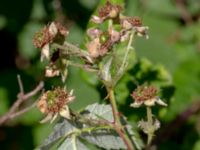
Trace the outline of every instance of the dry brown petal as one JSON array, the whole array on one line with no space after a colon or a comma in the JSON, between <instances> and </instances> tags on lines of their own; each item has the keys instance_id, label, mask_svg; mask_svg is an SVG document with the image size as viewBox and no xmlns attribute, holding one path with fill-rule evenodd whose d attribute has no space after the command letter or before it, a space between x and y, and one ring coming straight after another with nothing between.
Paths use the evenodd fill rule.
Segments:
<instances>
[{"instance_id":1,"label":"dry brown petal","mask_svg":"<svg viewBox=\"0 0 200 150\"><path fill-rule=\"evenodd\" d=\"M89 28L87 31L87 35L92 39L94 39L100 37L100 36L102 33L102 31L96 28Z\"/></svg>"},{"instance_id":2,"label":"dry brown petal","mask_svg":"<svg viewBox=\"0 0 200 150\"><path fill-rule=\"evenodd\" d=\"M92 58L96 58L99 57L100 54L99 53L100 46L101 46L99 38L96 38L85 46L87 47L89 53Z\"/></svg>"},{"instance_id":3,"label":"dry brown petal","mask_svg":"<svg viewBox=\"0 0 200 150\"><path fill-rule=\"evenodd\" d=\"M140 17L134 16L136 17L128 17L127 20L130 24L131 23L132 26L137 27L135 26L139 27L137 26L142 26L142 19L141 21Z\"/></svg>"},{"instance_id":4,"label":"dry brown petal","mask_svg":"<svg viewBox=\"0 0 200 150\"><path fill-rule=\"evenodd\" d=\"M46 97L47 99L46 94L43 94L42 96L37 103L37 108L41 111L39 112L46 113L47 113L48 109L47 107L48 107L46 99Z\"/></svg>"},{"instance_id":5,"label":"dry brown petal","mask_svg":"<svg viewBox=\"0 0 200 150\"><path fill-rule=\"evenodd\" d=\"M121 25L123 29L131 29L133 27L131 23L127 21L129 20L125 19L122 19L121 21Z\"/></svg>"},{"instance_id":6,"label":"dry brown petal","mask_svg":"<svg viewBox=\"0 0 200 150\"><path fill-rule=\"evenodd\" d=\"M48 31L48 26L46 26L40 31L35 33L33 40L33 43L36 48L41 48L52 40L52 38Z\"/></svg>"},{"instance_id":7,"label":"dry brown petal","mask_svg":"<svg viewBox=\"0 0 200 150\"><path fill-rule=\"evenodd\" d=\"M69 32L66 28L59 23L57 21L56 26L59 32L62 36L67 36Z\"/></svg>"},{"instance_id":8,"label":"dry brown petal","mask_svg":"<svg viewBox=\"0 0 200 150\"><path fill-rule=\"evenodd\" d=\"M137 102L143 102L148 101L147 103L149 102L150 104L153 100L154 103L156 101L157 91L157 89L153 86L145 87L147 86L138 86L136 90L134 91L133 92L131 95L133 99Z\"/></svg>"},{"instance_id":9,"label":"dry brown petal","mask_svg":"<svg viewBox=\"0 0 200 150\"><path fill-rule=\"evenodd\" d=\"M99 52L100 56L103 56L107 54L109 50L113 45L113 40L112 42L110 36L109 39L108 39L102 44L101 45Z\"/></svg>"},{"instance_id":10,"label":"dry brown petal","mask_svg":"<svg viewBox=\"0 0 200 150\"><path fill-rule=\"evenodd\" d=\"M134 28L136 32L136 35L141 37L145 37L147 40L149 37L147 33L147 30L150 28L146 26L142 26L140 27L136 27Z\"/></svg>"},{"instance_id":11,"label":"dry brown petal","mask_svg":"<svg viewBox=\"0 0 200 150\"><path fill-rule=\"evenodd\" d=\"M43 48L45 44L46 45L52 43L54 39L57 35L58 34L62 35L63 37L64 38L68 33L67 29L60 24L58 23L52 22L52 23L46 26L39 32L37 32L34 36L33 43L36 48Z\"/></svg>"},{"instance_id":12,"label":"dry brown petal","mask_svg":"<svg viewBox=\"0 0 200 150\"><path fill-rule=\"evenodd\" d=\"M120 33L113 29L114 28L109 28L109 35L111 39L112 43L118 42L120 39Z\"/></svg>"},{"instance_id":13,"label":"dry brown petal","mask_svg":"<svg viewBox=\"0 0 200 150\"><path fill-rule=\"evenodd\" d=\"M99 9L99 17L103 19L104 20L110 18L117 18L115 17L119 16L119 14L122 10L122 7L118 5L114 5L112 4L108 1L107 1L105 6Z\"/></svg>"}]
</instances>

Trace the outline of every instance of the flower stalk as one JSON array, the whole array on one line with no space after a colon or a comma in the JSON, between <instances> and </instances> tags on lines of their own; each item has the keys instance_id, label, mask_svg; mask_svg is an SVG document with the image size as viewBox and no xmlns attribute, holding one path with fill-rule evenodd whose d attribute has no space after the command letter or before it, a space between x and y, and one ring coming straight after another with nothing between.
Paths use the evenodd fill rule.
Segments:
<instances>
[{"instance_id":1,"label":"flower stalk","mask_svg":"<svg viewBox=\"0 0 200 150\"><path fill-rule=\"evenodd\" d=\"M153 126L153 122L152 113L151 107L148 106L146 107L147 111L147 124L149 125L149 129L147 131L147 145L150 145L152 140L154 131L153 128L150 128Z\"/></svg>"}]
</instances>

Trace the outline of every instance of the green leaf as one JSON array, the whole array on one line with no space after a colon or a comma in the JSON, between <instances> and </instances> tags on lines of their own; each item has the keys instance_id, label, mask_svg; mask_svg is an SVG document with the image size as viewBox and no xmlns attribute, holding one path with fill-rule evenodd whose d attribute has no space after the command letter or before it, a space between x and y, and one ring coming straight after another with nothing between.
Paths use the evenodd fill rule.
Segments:
<instances>
[{"instance_id":1,"label":"green leaf","mask_svg":"<svg viewBox=\"0 0 200 150\"><path fill-rule=\"evenodd\" d=\"M100 97L98 92L92 84L92 86L90 85L85 81L83 81L83 77L80 75L82 71L81 72L79 68L71 68L70 66L69 71L69 77L66 82L67 82L66 84L69 89L75 89L74 91L74 95L76 95L76 100L72 103L70 104L70 108L74 110L81 110L79 109L84 108L88 105L92 103L96 102L100 100ZM51 83L54 84L56 83Z\"/></svg>"},{"instance_id":2,"label":"green leaf","mask_svg":"<svg viewBox=\"0 0 200 150\"><path fill-rule=\"evenodd\" d=\"M102 67L100 64L100 78L102 78L104 82L105 81L108 85L111 81L111 76L110 72L113 58L111 57L107 60L108 61L104 63L106 64L102 64Z\"/></svg>"},{"instance_id":3,"label":"green leaf","mask_svg":"<svg viewBox=\"0 0 200 150\"><path fill-rule=\"evenodd\" d=\"M75 136L70 137L72 138L66 138L63 143L59 146L58 150L90 150Z\"/></svg>"},{"instance_id":4,"label":"green leaf","mask_svg":"<svg viewBox=\"0 0 200 150\"><path fill-rule=\"evenodd\" d=\"M126 147L126 146L123 141L115 131L111 129L103 129L99 130L96 130L89 133L85 133L81 136L89 142L103 148L108 149L125 149ZM93 119L97 119L102 118L112 122L114 121L113 116L112 110L110 105L107 105L95 103L86 107L85 112L87 112L87 117Z\"/></svg>"},{"instance_id":5,"label":"green leaf","mask_svg":"<svg viewBox=\"0 0 200 150\"><path fill-rule=\"evenodd\" d=\"M45 139L44 143L40 146L39 146L38 150L45 150L49 149L64 136L66 133L71 132L76 129L76 127L72 125L69 121L65 120L64 120L61 122L56 124L54 128L52 133L51 133L47 139Z\"/></svg>"},{"instance_id":6,"label":"green leaf","mask_svg":"<svg viewBox=\"0 0 200 150\"><path fill-rule=\"evenodd\" d=\"M85 110L87 111L85 112L89 112L88 117L92 118L93 119L99 119L98 115L99 117L100 115L100 117L109 121L112 122L114 121L113 116L112 110L110 105L107 105L95 103L94 104L87 106Z\"/></svg>"},{"instance_id":7,"label":"green leaf","mask_svg":"<svg viewBox=\"0 0 200 150\"><path fill-rule=\"evenodd\" d=\"M127 131L131 137L134 143L136 148L139 150L143 149L144 148L144 144L138 132L137 133L135 128L135 131L133 131L132 126L128 124L127 127Z\"/></svg>"},{"instance_id":8,"label":"green leaf","mask_svg":"<svg viewBox=\"0 0 200 150\"><path fill-rule=\"evenodd\" d=\"M68 120L64 120L60 123L56 124L53 131L40 147L37 149L42 150L50 149L56 145L56 147L59 143L58 150L67 149L78 150L82 150L89 149L85 146L86 145L79 140L83 139L90 143L91 143L99 147L106 149L124 149L127 147L126 146L121 138L112 127L112 126L101 124L97 124L95 125L88 122L84 122L84 121L80 119L75 121L77 122L73 122ZM112 110L110 105L99 104L95 103L86 107L86 108L83 112L82 110L82 115L86 118L92 121L93 119L101 121L101 119L105 119L111 122L113 121L113 119ZM128 131L135 141L135 144L138 149L141 149L141 143L138 142L138 138L134 132L128 130Z\"/></svg>"},{"instance_id":9,"label":"green leaf","mask_svg":"<svg viewBox=\"0 0 200 150\"><path fill-rule=\"evenodd\" d=\"M91 132L90 134L88 133L82 136L85 139L89 142L98 146L99 147L106 149L126 149L126 146L123 141L114 130L98 130L100 131Z\"/></svg>"}]
</instances>

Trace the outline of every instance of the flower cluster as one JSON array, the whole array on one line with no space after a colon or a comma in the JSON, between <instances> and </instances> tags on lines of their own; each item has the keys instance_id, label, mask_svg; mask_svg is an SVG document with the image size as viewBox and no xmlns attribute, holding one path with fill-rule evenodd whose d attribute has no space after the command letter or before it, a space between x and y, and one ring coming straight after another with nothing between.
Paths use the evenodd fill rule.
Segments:
<instances>
[{"instance_id":1,"label":"flower cluster","mask_svg":"<svg viewBox=\"0 0 200 150\"><path fill-rule=\"evenodd\" d=\"M44 58L49 59L50 55L50 44L54 42L61 44L64 42L66 35L67 37L68 32L66 28L61 25L62 24L55 22L53 22L43 28L41 31L37 32L34 36L33 43L36 48L41 48L41 60L43 61Z\"/></svg>"},{"instance_id":2,"label":"flower cluster","mask_svg":"<svg viewBox=\"0 0 200 150\"><path fill-rule=\"evenodd\" d=\"M37 107L42 113L46 115L46 116L41 122L41 123L45 123L45 122L49 121L53 122L57 117L59 115L63 117L68 119L70 118L70 114L68 106L69 103L73 101L75 97L73 95L73 91L68 92L64 89L62 89L59 87L57 88L56 88L52 91L48 91L43 94L37 103Z\"/></svg>"},{"instance_id":3,"label":"flower cluster","mask_svg":"<svg viewBox=\"0 0 200 150\"><path fill-rule=\"evenodd\" d=\"M131 33L134 32L135 35L140 36L148 37L147 33L148 27L144 26L142 26L142 22L140 18L138 17L131 17L123 16L122 14L122 10L123 10L121 6L110 3L110 1L106 1L106 2L105 6L101 7L98 12L98 16L93 16L91 20L91 21L98 25L97 27L93 27L88 29L87 33L90 39L90 40L86 45L87 48L91 58L97 58L105 56L110 50L112 50L113 45L119 42L127 41L129 38ZM100 24L101 24L108 20L110 20L112 23L108 25L108 27L106 31L102 31L98 26Z\"/></svg>"},{"instance_id":4,"label":"flower cluster","mask_svg":"<svg viewBox=\"0 0 200 150\"><path fill-rule=\"evenodd\" d=\"M147 106L154 106L155 104L156 103L163 106L167 106L167 104L166 104L157 96L158 94L158 89L157 91L156 87L152 86L138 86L135 91L134 90L132 94L131 95L134 100L135 100L134 103L131 104L132 107L138 107L142 105L143 104L145 104Z\"/></svg>"}]
</instances>

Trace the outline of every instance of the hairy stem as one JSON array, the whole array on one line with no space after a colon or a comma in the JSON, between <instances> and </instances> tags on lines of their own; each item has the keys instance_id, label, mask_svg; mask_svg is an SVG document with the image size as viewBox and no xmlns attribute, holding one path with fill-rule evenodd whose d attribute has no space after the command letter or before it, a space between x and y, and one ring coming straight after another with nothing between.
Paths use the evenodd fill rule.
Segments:
<instances>
[{"instance_id":1,"label":"hairy stem","mask_svg":"<svg viewBox=\"0 0 200 150\"><path fill-rule=\"evenodd\" d=\"M154 131L152 129L153 124L152 113L151 107L147 107L147 119L149 127L147 135L148 137L147 141L147 145L150 145L153 137L153 133Z\"/></svg>"},{"instance_id":2,"label":"hairy stem","mask_svg":"<svg viewBox=\"0 0 200 150\"><path fill-rule=\"evenodd\" d=\"M120 117L117 106L114 93L113 89L106 89L108 90L108 94L112 109L114 118L114 127L116 131L122 139L126 145L128 150L132 150L134 149L131 139L129 139L129 137L126 132L124 128L121 123L120 118Z\"/></svg>"},{"instance_id":3,"label":"hairy stem","mask_svg":"<svg viewBox=\"0 0 200 150\"><path fill-rule=\"evenodd\" d=\"M109 90L108 93L110 101L112 108L114 119L114 123L121 124L120 122L120 118L119 113L117 108L116 99L115 101L114 91L113 90Z\"/></svg>"}]
</instances>

